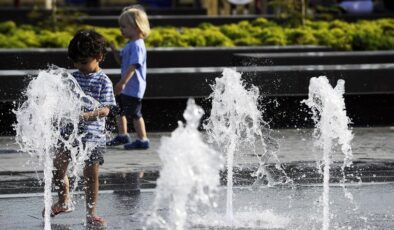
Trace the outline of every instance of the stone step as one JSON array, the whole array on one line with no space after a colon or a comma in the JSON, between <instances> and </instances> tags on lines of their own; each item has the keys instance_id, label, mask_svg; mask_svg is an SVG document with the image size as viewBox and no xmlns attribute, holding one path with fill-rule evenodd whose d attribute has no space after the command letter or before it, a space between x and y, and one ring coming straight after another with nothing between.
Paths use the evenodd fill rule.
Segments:
<instances>
[{"instance_id":1,"label":"stone step","mask_svg":"<svg viewBox=\"0 0 394 230\"><path fill-rule=\"evenodd\" d=\"M316 65L294 66L269 66L247 67L235 67L237 71L243 73L243 78L246 84L258 86L263 96L306 96L308 92L309 81L311 77L327 76L334 85L339 78L345 80L345 94L349 95L370 94L394 94L394 63L390 64L360 64L338 65ZM205 67L195 68L190 67L186 68L149 68L147 76L148 81L145 99L175 98L187 98L191 97L202 98L209 96L212 91L210 85L214 83L216 77L221 77L224 67ZM23 91L29 82L39 72L36 70L0 70L0 101L8 101L19 100ZM120 69L103 69L115 84L120 77Z\"/></svg>"},{"instance_id":2,"label":"stone step","mask_svg":"<svg viewBox=\"0 0 394 230\"><path fill-rule=\"evenodd\" d=\"M307 108L300 102L307 98L309 82L310 78L325 75L334 85L338 79L345 79L345 100L347 112L354 126L394 126L394 89L393 78L394 64L363 64L361 65L328 65L294 66L244 67L236 68L242 73L246 85L253 84L260 88L261 95L260 106L264 110L263 114L265 119L269 120L271 127L281 128L298 127L311 127L313 123ZM148 73L148 82L146 94L144 99L143 114L149 131L166 131L175 129L182 117L188 97L194 97L197 103L203 107L207 117L210 113L211 103L208 97L212 93L211 85L215 83L215 78L220 77L224 67L203 67L201 68L149 68ZM32 78L37 74L37 70L1 70L0 75L0 110L1 114L0 125L1 129L0 134L9 135L13 133L12 125L15 121L15 116L11 111L24 100L22 93ZM115 83L120 77L119 69L103 69ZM114 128L114 119L110 119Z\"/></svg>"},{"instance_id":3,"label":"stone step","mask_svg":"<svg viewBox=\"0 0 394 230\"><path fill-rule=\"evenodd\" d=\"M257 52L261 53L294 52L301 52L314 51L316 52L333 50L331 48L324 46L305 45L307 46L273 46L229 47L205 47L183 48L147 48L147 59L148 68L175 67L203 67L226 66L230 66L232 62L232 56L236 53L252 53ZM0 69L45 69L51 64L67 68L74 68L67 55L67 49L61 48L52 48L48 49L38 48L30 48L28 49L0 49L0 59L8 61L0 63ZM104 61L101 65L102 68L120 68L114 59L112 54L108 53Z\"/></svg>"},{"instance_id":4,"label":"stone step","mask_svg":"<svg viewBox=\"0 0 394 230\"><path fill-rule=\"evenodd\" d=\"M261 66L294 65L328 65L351 64L363 64L386 63L394 63L394 50L389 50L387 51L360 51L346 52L348 51L340 52L336 51L328 52L312 52L270 53L238 53L233 55L232 66Z\"/></svg>"}]
</instances>

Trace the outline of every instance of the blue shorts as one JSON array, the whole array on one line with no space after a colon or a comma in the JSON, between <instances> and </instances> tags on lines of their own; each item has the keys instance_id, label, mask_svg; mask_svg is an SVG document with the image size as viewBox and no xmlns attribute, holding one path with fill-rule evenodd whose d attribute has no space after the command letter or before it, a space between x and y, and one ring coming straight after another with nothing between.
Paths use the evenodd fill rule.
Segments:
<instances>
[{"instance_id":1,"label":"blue shorts","mask_svg":"<svg viewBox=\"0 0 394 230\"><path fill-rule=\"evenodd\" d=\"M119 106L119 114L123 116L124 115L126 116L128 120L134 119L138 119L142 117L142 111L141 113L142 105L142 99L122 94L118 96L117 95L116 100Z\"/></svg>"}]
</instances>

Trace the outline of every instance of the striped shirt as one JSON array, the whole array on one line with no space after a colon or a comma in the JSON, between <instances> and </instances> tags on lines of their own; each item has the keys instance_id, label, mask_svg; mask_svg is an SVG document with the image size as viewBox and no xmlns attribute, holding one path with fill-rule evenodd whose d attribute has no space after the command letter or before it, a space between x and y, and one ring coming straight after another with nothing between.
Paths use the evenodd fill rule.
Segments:
<instances>
[{"instance_id":1,"label":"striped shirt","mask_svg":"<svg viewBox=\"0 0 394 230\"><path fill-rule=\"evenodd\" d=\"M108 106L112 106L116 105L115 99L113 91L113 86L111 81L107 75L101 70L94 73L84 74L79 71L73 72L72 74L79 84L81 88L85 94L92 97L99 102L101 107ZM84 142L94 142L100 145L104 146L106 141L105 132L105 118L98 118L97 120L91 121L81 121L80 126L80 132L86 134L82 140ZM93 111L94 108L85 108L85 111Z\"/></svg>"}]
</instances>

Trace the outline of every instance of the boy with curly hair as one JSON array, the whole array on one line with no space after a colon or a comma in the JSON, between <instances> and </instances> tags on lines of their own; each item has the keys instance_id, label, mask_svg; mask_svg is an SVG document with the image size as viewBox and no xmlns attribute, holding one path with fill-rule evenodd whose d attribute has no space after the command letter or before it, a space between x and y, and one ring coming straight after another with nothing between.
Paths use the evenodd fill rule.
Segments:
<instances>
[{"instance_id":1,"label":"boy with curly hair","mask_svg":"<svg viewBox=\"0 0 394 230\"><path fill-rule=\"evenodd\" d=\"M110 107L116 105L114 96L112 83L106 74L100 68L99 63L103 60L106 53L106 42L102 35L92 30L84 30L78 32L70 42L68 48L68 55L77 69L72 74L86 95L90 96L99 102L100 106L95 109L88 109L80 115L80 122L78 131L84 134L82 141L83 146L96 146L89 152L89 158L85 162L83 173L86 207L86 221L87 225L100 226L105 226L107 222L96 214L96 209L99 185L99 167L104 161L103 157L106 139L105 134L105 119L108 115L110 111ZM67 174L67 169L70 162L70 151L60 144L55 154L53 175L58 194L58 201L54 203L51 209L51 217L72 211L73 207L69 194L69 180Z\"/></svg>"}]
</instances>

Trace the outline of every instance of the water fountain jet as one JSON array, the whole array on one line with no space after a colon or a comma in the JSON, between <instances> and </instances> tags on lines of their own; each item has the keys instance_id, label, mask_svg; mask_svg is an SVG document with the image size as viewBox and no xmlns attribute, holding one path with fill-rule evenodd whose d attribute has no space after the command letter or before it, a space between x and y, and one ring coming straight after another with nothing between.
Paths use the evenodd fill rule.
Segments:
<instances>
[{"instance_id":1,"label":"water fountain jet","mask_svg":"<svg viewBox=\"0 0 394 230\"><path fill-rule=\"evenodd\" d=\"M196 105L193 99L189 99L187 103L187 107L183 115L187 123L178 122L178 128L172 133L170 137L162 137L158 153L163 165L160 171L160 176L157 181L156 194L152 207L153 211L147 219L147 228L154 228L175 229L179 230L184 229L187 223L188 206L191 212L195 212L199 203L208 207L214 207L213 198L219 186L219 171L222 166L222 160L219 154L204 143L201 133L198 130L203 111L198 105ZM158 210L163 207L168 208L168 217L162 215Z\"/></svg>"},{"instance_id":2,"label":"water fountain jet","mask_svg":"<svg viewBox=\"0 0 394 230\"><path fill-rule=\"evenodd\" d=\"M334 147L338 145L341 146L341 150L345 157L342 169L351 166L352 152L350 143L353 137L352 133L348 126L350 121L346 114L345 104L343 96L344 92L344 80L338 80L336 87L333 88L326 77L322 76L318 78L311 78L310 81L308 99L302 101L312 110L312 118L315 124L315 128L313 134L316 140L315 142L317 146L323 149L323 161L322 165L324 166L323 173L323 219L322 230L328 230L330 227L329 194L329 184L331 159Z\"/></svg>"},{"instance_id":3,"label":"water fountain jet","mask_svg":"<svg viewBox=\"0 0 394 230\"><path fill-rule=\"evenodd\" d=\"M259 89L253 85L248 88L242 79L241 74L231 69L225 68L221 78L216 78L216 83L212 86L213 92L210 96L212 99L212 107L211 114L204 127L207 131L208 141L214 145L226 159L227 185L226 220L231 226L235 220L233 210L233 173L234 163L237 162L237 157L243 157L242 154L254 154L260 166L254 174L257 178L255 185L258 186L262 180L267 180L270 185L277 183L286 183L291 182L282 168L279 160L275 154L279 147L275 139L270 137L270 130L268 124L262 118L262 111L259 110L258 102L260 95ZM270 161L274 162L277 168L282 174L277 182L267 169L267 165ZM257 145L262 152L257 152Z\"/></svg>"},{"instance_id":4,"label":"water fountain jet","mask_svg":"<svg viewBox=\"0 0 394 230\"><path fill-rule=\"evenodd\" d=\"M50 212L52 204L51 190L54 152L60 140L68 150L70 150L71 158L69 170L75 178L71 195L77 187L80 174L84 165L84 161L88 158L88 148L92 148L95 146L83 146L82 142L83 134L78 133L79 116L85 107L98 107L99 103L89 96L85 95L74 78L64 69L52 67L45 71L40 71L37 77L33 78L29 84L24 94L26 99L20 107L15 110L17 123L14 125L16 133L16 141L20 147L20 151L27 153L31 156L32 161L37 169L42 169L44 173L44 201L45 205L44 222L46 230L51 228L50 221ZM66 127L69 131L69 137L65 138L61 133Z\"/></svg>"}]
</instances>

